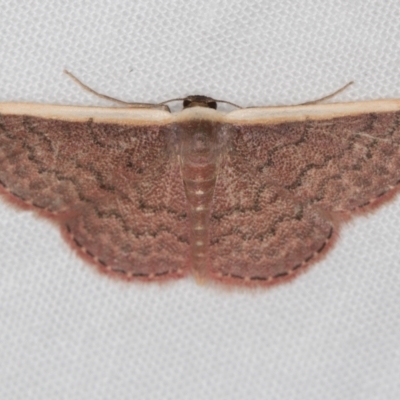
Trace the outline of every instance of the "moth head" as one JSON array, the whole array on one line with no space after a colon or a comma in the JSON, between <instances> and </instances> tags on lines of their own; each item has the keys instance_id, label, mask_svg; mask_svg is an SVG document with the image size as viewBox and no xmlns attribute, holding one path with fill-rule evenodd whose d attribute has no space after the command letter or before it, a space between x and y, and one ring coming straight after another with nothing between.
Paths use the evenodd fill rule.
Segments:
<instances>
[{"instance_id":1,"label":"moth head","mask_svg":"<svg viewBox=\"0 0 400 400\"><path fill-rule=\"evenodd\" d=\"M183 101L183 107L184 109L192 107L203 107L208 108L217 109L217 101L212 98L206 96L198 95L187 96Z\"/></svg>"}]
</instances>

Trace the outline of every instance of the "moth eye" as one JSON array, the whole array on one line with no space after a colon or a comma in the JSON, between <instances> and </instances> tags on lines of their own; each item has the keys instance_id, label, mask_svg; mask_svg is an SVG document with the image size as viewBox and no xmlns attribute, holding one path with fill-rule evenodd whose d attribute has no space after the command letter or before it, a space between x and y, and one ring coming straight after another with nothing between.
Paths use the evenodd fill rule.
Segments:
<instances>
[{"instance_id":1,"label":"moth eye","mask_svg":"<svg viewBox=\"0 0 400 400\"><path fill-rule=\"evenodd\" d=\"M217 108L217 102L215 101L211 101L207 103L209 108L211 108L216 110Z\"/></svg>"}]
</instances>

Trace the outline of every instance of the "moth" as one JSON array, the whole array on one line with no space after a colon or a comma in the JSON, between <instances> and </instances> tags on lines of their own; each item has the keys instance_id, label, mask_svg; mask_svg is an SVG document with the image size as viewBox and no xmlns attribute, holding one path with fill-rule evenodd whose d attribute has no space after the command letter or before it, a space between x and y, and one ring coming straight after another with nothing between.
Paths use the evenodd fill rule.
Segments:
<instances>
[{"instance_id":1,"label":"moth","mask_svg":"<svg viewBox=\"0 0 400 400\"><path fill-rule=\"evenodd\" d=\"M128 280L154 281L180 277L193 273L202 281L215 281L237 285L269 285L291 279L323 256L332 246L343 223L356 215L369 211L393 197L400 187L400 100L393 100L241 109L226 113L217 111L217 100L203 96L190 96L184 99L182 112L171 113L165 105L140 105L128 108L81 107L14 103L0 103L0 190L5 199L20 207L33 210L59 226L65 239L85 260L97 266L100 271Z\"/></svg>"}]
</instances>

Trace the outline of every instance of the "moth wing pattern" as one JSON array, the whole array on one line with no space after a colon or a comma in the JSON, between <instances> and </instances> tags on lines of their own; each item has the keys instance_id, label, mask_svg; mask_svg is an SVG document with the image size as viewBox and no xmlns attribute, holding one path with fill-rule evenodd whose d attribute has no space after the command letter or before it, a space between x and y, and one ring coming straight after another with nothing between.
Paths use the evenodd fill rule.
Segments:
<instances>
[{"instance_id":1,"label":"moth wing pattern","mask_svg":"<svg viewBox=\"0 0 400 400\"><path fill-rule=\"evenodd\" d=\"M78 250L83 257L99 266L101 270L130 278L159 278L183 274L187 263L188 243L184 192L179 167L169 136L164 133L164 124L148 124L144 126L119 123L93 123L92 118L85 121L70 121L22 115L0 115L0 188L11 201L23 207L33 209L57 223L70 243Z\"/></svg>"},{"instance_id":2,"label":"moth wing pattern","mask_svg":"<svg viewBox=\"0 0 400 400\"><path fill-rule=\"evenodd\" d=\"M355 214L364 212L391 198L400 185L400 111L384 113L372 113L313 120L305 118L302 122L290 122L253 124L233 123L230 146L220 166L214 197L210 234L211 274L216 277L239 281L244 279L263 282L273 282L278 278L291 277L324 255L334 242L341 224Z\"/></svg>"},{"instance_id":3,"label":"moth wing pattern","mask_svg":"<svg viewBox=\"0 0 400 400\"><path fill-rule=\"evenodd\" d=\"M182 129L189 129L186 135L198 150L197 135L218 138L209 151L218 153L215 185L207 228L207 254L200 266L201 276L235 284L247 283L266 284L281 282L292 277L323 256L335 241L342 223L355 215L368 211L393 197L400 187L400 102L396 100L259 110L254 114L251 109L225 114L198 107L174 116L165 111L77 107L1 104L0 109L0 192L17 205L34 210L57 223L70 243L83 257L99 266L100 270L125 278L149 280L180 276L196 268L191 264L194 226L189 223L187 194L184 187L180 152ZM194 194L201 197L205 192L200 187Z\"/></svg>"}]
</instances>

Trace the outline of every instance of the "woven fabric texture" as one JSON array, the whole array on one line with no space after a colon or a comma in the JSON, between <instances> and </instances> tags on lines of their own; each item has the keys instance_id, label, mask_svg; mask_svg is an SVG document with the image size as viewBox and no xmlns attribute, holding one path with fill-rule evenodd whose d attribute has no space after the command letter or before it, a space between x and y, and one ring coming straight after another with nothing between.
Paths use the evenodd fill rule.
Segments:
<instances>
[{"instance_id":1,"label":"woven fabric texture","mask_svg":"<svg viewBox=\"0 0 400 400\"><path fill-rule=\"evenodd\" d=\"M400 395L400 198L371 215L354 220L345 227L337 244L326 258L292 283L266 290L247 291L197 285L192 278L165 285L126 284L102 277L74 255L51 224L0 202L0 399L32 399L274 399L343 400L398 399ZM211 2L187 0L156 1L140 0L89 1L35 0L19 2L0 0L0 100L82 105L111 105L76 86L62 71L65 67L94 89L122 100L155 102L196 93L224 99L246 106L295 104L321 97L354 80L355 84L332 101L352 101L400 97L400 1L394 0L263 1L215 0Z\"/></svg>"}]
</instances>

